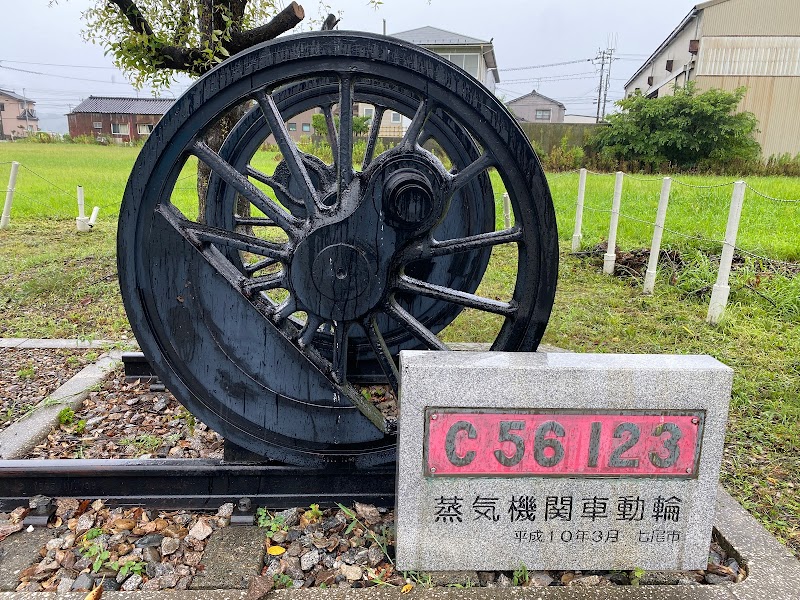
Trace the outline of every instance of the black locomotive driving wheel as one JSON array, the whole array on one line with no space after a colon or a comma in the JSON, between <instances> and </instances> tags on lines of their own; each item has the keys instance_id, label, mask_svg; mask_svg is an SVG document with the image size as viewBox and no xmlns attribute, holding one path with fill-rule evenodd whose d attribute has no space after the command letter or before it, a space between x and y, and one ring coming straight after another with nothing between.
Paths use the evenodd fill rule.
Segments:
<instances>
[{"instance_id":1,"label":"black locomotive driving wheel","mask_svg":"<svg viewBox=\"0 0 800 600\"><path fill-rule=\"evenodd\" d=\"M366 466L393 460L395 425L352 385L363 365L372 360L395 390L398 384L396 353L402 348L448 349L440 335L464 308L497 315L503 320L491 348L516 352L536 349L552 308L557 268L557 239L553 207L543 172L524 134L504 107L480 84L439 57L406 43L368 34L326 32L281 38L238 55L200 79L164 116L140 154L125 193L119 224L118 261L123 298L135 335L159 376L186 407L232 442L268 458L312 467L342 460ZM378 155L374 152L380 118L374 118L360 171L353 164L353 103L364 101L411 119L400 144ZM171 201L179 174L191 155L213 170L205 224L188 219ZM287 131L286 118L314 105L322 107L329 124L332 165L300 152ZM493 250L505 245L515 248L518 269L509 298L495 299L475 294ZM241 121L219 154L201 142L204 133L229 109L251 99L257 108ZM494 202L488 171L494 167L510 196L515 222L512 228L494 230ZM283 159L272 175L250 165L256 146L272 133ZM454 165L452 171L419 144L430 139L440 144ZM239 195L254 208L254 217L235 214ZM338 106L338 133L331 107Z\"/></svg>"}]
</instances>

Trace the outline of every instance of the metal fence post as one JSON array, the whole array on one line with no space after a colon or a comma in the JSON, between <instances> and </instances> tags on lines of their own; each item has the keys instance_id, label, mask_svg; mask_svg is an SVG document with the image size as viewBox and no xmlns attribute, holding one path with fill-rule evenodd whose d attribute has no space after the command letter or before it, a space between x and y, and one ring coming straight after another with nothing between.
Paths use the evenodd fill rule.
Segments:
<instances>
[{"instance_id":1,"label":"metal fence post","mask_svg":"<svg viewBox=\"0 0 800 600\"><path fill-rule=\"evenodd\" d=\"M670 177L665 177L662 184L662 188L658 206L649 259L647 270L645 276L643 290L643 294L652 294L654 290L661 244L672 181Z\"/></svg>"},{"instance_id":2,"label":"metal fence post","mask_svg":"<svg viewBox=\"0 0 800 600\"><path fill-rule=\"evenodd\" d=\"M10 175L2 216L0 219L0 229L7 229L10 225L10 216L19 164L17 161L12 161Z\"/></svg>"},{"instance_id":3,"label":"metal fence post","mask_svg":"<svg viewBox=\"0 0 800 600\"><path fill-rule=\"evenodd\" d=\"M737 181L734 186L725 236L722 251L717 281L713 288L706 321L713 324L719 323L727 304L730 288L728 284L731 267L746 189L746 183L742 181Z\"/></svg>"},{"instance_id":4,"label":"metal fence post","mask_svg":"<svg viewBox=\"0 0 800 600\"><path fill-rule=\"evenodd\" d=\"M506 229L510 229L511 225L511 208L509 194L504 192L503 197L504 225Z\"/></svg>"},{"instance_id":5,"label":"metal fence post","mask_svg":"<svg viewBox=\"0 0 800 600\"><path fill-rule=\"evenodd\" d=\"M613 276L616 258L615 250L616 246L616 240L624 176L624 172L618 171L616 175L614 195L612 205L607 251L604 255L604 261L603 272Z\"/></svg>"},{"instance_id":6,"label":"metal fence post","mask_svg":"<svg viewBox=\"0 0 800 600\"><path fill-rule=\"evenodd\" d=\"M576 212L574 232L572 239L572 252L577 252L580 247L582 239L582 218L584 205L585 191L587 175L587 169L583 168L580 171L579 185Z\"/></svg>"}]
</instances>

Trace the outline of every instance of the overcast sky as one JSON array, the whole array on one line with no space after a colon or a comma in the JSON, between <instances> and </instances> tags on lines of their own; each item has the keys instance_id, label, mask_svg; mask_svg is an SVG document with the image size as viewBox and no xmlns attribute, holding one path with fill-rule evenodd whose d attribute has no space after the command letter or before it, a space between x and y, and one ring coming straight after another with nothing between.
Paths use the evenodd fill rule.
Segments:
<instances>
[{"instance_id":1,"label":"overcast sky","mask_svg":"<svg viewBox=\"0 0 800 600\"><path fill-rule=\"evenodd\" d=\"M613 64L609 99L621 99L624 83L676 26L695 4L693 0L498 0L492 2L465 0L388 0L378 9L370 8L365 0L327 0L332 11L341 13L340 28L382 33L384 18L388 34L429 25L485 40L493 39L501 79L496 92L507 101L535 89L566 104L568 114L594 114L600 67L588 62L545 68L508 71L513 69L596 57L598 50L615 44L618 58ZM137 92L104 54L102 48L81 40L81 13L93 0L60 0L57 6L48 7L48 0L25 0L24 4L16 2L10 14L20 14L20 24L15 27L4 26L0 42L0 87L36 100L43 130L66 132L66 113L88 95L134 96ZM187 86L184 80L161 94L179 96ZM316 2L306 1L305 8L308 16L316 16L319 11ZM137 93L149 96L148 89ZM3 5L12 0L0 0Z\"/></svg>"}]
</instances>

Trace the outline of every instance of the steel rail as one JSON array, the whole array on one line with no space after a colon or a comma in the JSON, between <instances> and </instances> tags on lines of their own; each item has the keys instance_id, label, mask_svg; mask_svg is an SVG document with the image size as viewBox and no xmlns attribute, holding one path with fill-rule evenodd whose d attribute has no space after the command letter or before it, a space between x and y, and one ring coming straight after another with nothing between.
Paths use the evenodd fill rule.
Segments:
<instances>
[{"instance_id":1,"label":"steel rail","mask_svg":"<svg viewBox=\"0 0 800 600\"><path fill-rule=\"evenodd\" d=\"M28 499L38 495L55 498L101 499L109 505L142 506L155 509L215 509L225 502L237 502L246 497L252 505L278 509L314 504L331 505L337 502L349 504L355 501L390 507L394 506L396 469L393 465L374 469L356 469L346 464L321 470L281 465L245 463L203 459L64 459L60 460L0 460L0 511L28 505Z\"/></svg>"}]
</instances>

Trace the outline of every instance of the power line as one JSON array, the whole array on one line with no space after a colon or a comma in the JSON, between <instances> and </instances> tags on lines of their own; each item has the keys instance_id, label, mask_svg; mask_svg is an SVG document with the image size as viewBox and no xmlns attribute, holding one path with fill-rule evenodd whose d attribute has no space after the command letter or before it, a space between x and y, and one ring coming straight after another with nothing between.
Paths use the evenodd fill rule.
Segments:
<instances>
[{"instance_id":1,"label":"power line","mask_svg":"<svg viewBox=\"0 0 800 600\"><path fill-rule=\"evenodd\" d=\"M91 69L114 70L119 70L114 67L99 66L81 65L58 64L50 63L44 63L21 61L16 61L12 60L2 59L0 62L5 62L15 64L19 64L41 66L50 66L57 67L78 68Z\"/></svg>"},{"instance_id":2,"label":"power line","mask_svg":"<svg viewBox=\"0 0 800 600\"><path fill-rule=\"evenodd\" d=\"M523 67L517 67L500 69L501 72L505 72L536 69L575 64L586 62L590 62L594 59L588 58L584 59L581 59L541 65L535 65Z\"/></svg>"},{"instance_id":3,"label":"power line","mask_svg":"<svg viewBox=\"0 0 800 600\"><path fill-rule=\"evenodd\" d=\"M64 75L60 75L29 70L10 67L0 64L0 68L13 71L50 77L79 81L101 83L115 85L126 85L132 87L132 84L125 82L119 82L104 80L100 80L85 78L73 77Z\"/></svg>"}]
</instances>

